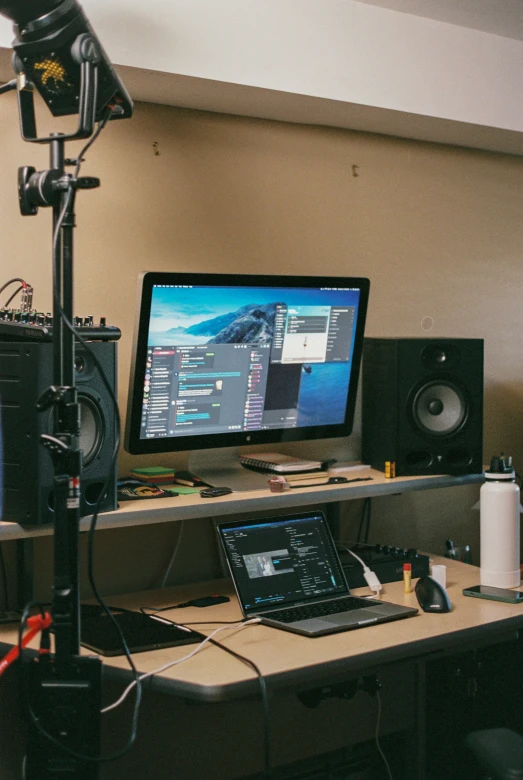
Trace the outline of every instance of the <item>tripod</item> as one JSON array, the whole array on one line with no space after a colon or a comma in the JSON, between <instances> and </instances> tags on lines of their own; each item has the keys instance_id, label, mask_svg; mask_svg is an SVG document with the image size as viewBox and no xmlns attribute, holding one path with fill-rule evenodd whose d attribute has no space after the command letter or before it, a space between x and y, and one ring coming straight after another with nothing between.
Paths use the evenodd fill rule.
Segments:
<instances>
[{"instance_id":1,"label":"tripod","mask_svg":"<svg viewBox=\"0 0 523 780\"><path fill-rule=\"evenodd\" d=\"M82 155L111 117L111 106L105 109L96 132L77 160L65 158L65 141L91 137L94 127L98 72L95 61L88 58L81 63L81 79L79 120L76 132L68 135L56 133L44 138L37 137L32 85L22 75L1 90L17 87L22 136L25 141L50 145L50 168L39 172L31 167L19 168L18 179L20 210L23 215L35 215L42 206L51 206L53 214L53 383L38 400L37 409L41 412L53 409L53 435L43 434L40 439L53 461L54 531L54 567L51 611L55 643L53 655L41 655L39 661L24 664L23 679L29 718L28 744L25 766L25 780L45 780L66 775L77 780L95 780L99 776L100 722L102 665L100 659L80 656L79 532L80 514L80 483L82 471L82 452L79 447L80 427L80 409L75 382L75 337L73 325L73 232L75 221L74 203L77 190L99 187L98 178L78 176ZM66 167L75 165L75 174L66 173Z\"/></svg>"}]
</instances>

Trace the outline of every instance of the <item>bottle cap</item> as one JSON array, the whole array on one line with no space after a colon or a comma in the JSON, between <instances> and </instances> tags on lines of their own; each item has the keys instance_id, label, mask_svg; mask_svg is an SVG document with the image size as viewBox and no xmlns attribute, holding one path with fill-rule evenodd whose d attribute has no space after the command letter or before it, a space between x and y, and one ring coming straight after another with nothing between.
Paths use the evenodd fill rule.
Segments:
<instances>
[{"instance_id":1,"label":"bottle cap","mask_svg":"<svg viewBox=\"0 0 523 780\"><path fill-rule=\"evenodd\" d=\"M491 460L490 469L484 473L487 479L504 480L515 479L515 472L512 463L512 457L504 458L503 453L499 456L493 456Z\"/></svg>"}]
</instances>

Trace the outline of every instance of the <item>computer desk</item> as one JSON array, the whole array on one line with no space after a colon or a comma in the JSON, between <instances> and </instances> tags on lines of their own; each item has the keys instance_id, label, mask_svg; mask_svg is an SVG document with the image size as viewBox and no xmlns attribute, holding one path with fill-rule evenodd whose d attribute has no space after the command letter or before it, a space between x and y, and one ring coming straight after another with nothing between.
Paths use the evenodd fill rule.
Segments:
<instances>
[{"instance_id":1,"label":"computer desk","mask_svg":"<svg viewBox=\"0 0 523 780\"><path fill-rule=\"evenodd\" d=\"M413 476L386 478L383 472L370 468L342 472L350 481L345 484L329 484L303 488L294 488L282 493L270 492L268 485L269 474L251 474L258 482L258 488L233 493L216 498L202 498L199 494L181 495L169 498L129 501L122 501L116 510L100 514L97 519L97 532L108 530L182 521L197 521L201 519L231 517L240 514L292 512L301 507L324 506L334 535L338 536L340 510L344 502L368 498L377 498L406 493L479 484L484 480L482 474ZM33 544L39 538L52 535L54 531L54 524L30 525L0 521L0 541L16 540L17 548L17 571L19 586L19 607L33 598ZM80 532L87 532L91 523L91 516L80 518Z\"/></svg>"},{"instance_id":2,"label":"computer desk","mask_svg":"<svg viewBox=\"0 0 523 780\"><path fill-rule=\"evenodd\" d=\"M215 638L255 662L265 678L271 701L272 734L280 734L304 704L297 705L298 698L365 675L376 674L383 683L383 731L388 732L410 730L411 765L403 778L425 779L425 670L428 663L447 654L490 646L516 639L523 626L523 606L463 597L462 588L479 583L479 570L473 566L434 556L434 561L447 564L447 589L454 609L448 614L421 613L415 617L317 638L309 638L260 625L222 631ZM210 736L224 717L223 705L232 705L238 732L252 716L256 725L254 732L260 741L260 686L254 671L219 648L208 645L194 657L147 680L145 698L155 702L157 725L150 733L151 721L142 717L140 727L150 736L142 742L141 750L148 750L152 739L156 739L155 756L160 762L159 751L175 751L180 767L182 749L170 731L165 732L170 699L201 704L200 708L185 710L184 716L199 744L207 728L203 752L213 756ZM230 595L230 602L202 609L187 608L161 613L182 623L205 621L233 621L242 618L239 606L228 579L110 598L112 604L129 608L165 606L212 593ZM343 716L348 743L371 737L375 723L375 704L360 693L356 703L339 700L306 713L310 743L302 739L299 751L317 750L321 741L330 749L336 742L333 735L339 719ZM133 656L138 669L144 674L187 654L193 646L148 651ZM124 657L104 658L104 674L108 684L118 687L131 676ZM383 598L402 605L417 606L415 593L404 594L402 582L385 584ZM124 764L126 773L104 774L104 778L138 778L145 767L136 753L133 760ZM216 762L229 756L231 749L224 744L213 759L213 778L244 776L227 768L222 775ZM261 752L260 744L245 753L244 759L253 771L260 768L259 756L254 761L252 753ZM14 643L16 639L13 628L1 627L0 643ZM282 764L291 753L275 744L274 762ZM194 627L207 635L216 627L210 623ZM194 780L187 767L178 776ZM220 718L202 714L215 707ZM363 587L353 592L362 596L368 592ZM165 777L179 777L165 769ZM154 779L164 778L160 768ZM183 744L188 745L192 737L185 737ZM331 713L325 726L325 711ZM313 727L315 716L321 726ZM289 737L284 742L287 747L293 740Z\"/></svg>"}]
</instances>

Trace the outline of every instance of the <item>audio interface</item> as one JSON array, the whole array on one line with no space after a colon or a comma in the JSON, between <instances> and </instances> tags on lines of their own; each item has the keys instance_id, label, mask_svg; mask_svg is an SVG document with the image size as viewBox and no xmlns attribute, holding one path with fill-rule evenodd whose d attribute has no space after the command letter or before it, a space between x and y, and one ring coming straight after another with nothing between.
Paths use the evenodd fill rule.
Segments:
<instances>
[{"instance_id":1,"label":"audio interface","mask_svg":"<svg viewBox=\"0 0 523 780\"><path fill-rule=\"evenodd\" d=\"M345 576L350 588L364 587L366 583L361 564L346 550L350 549L363 560L366 565L377 575L381 583L399 581L403 580L403 563L410 563L412 568L411 573L412 579L429 575L429 557L419 552L414 548L403 548L391 546L356 544L347 549L340 548L339 552Z\"/></svg>"}]
</instances>

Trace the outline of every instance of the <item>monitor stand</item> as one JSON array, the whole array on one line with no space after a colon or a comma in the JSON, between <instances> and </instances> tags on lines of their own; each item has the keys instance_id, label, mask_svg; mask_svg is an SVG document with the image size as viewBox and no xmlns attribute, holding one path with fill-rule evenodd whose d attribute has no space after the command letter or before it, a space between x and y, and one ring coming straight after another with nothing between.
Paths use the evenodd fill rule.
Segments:
<instances>
[{"instance_id":1,"label":"monitor stand","mask_svg":"<svg viewBox=\"0 0 523 780\"><path fill-rule=\"evenodd\" d=\"M207 450L198 450L190 452L189 461L189 470L211 486L223 486L231 488L234 492L254 490L267 490L270 475L252 471L243 467L239 462L240 449L234 448L222 448Z\"/></svg>"}]
</instances>

